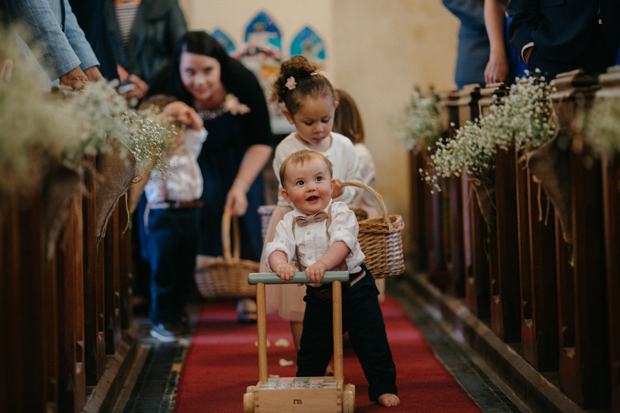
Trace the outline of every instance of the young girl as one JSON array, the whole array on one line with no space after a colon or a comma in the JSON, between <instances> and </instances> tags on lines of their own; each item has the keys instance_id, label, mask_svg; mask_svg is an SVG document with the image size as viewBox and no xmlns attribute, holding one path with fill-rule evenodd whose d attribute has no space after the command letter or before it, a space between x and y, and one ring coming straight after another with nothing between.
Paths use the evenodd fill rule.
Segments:
<instances>
[{"instance_id":1,"label":"young girl","mask_svg":"<svg viewBox=\"0 0 620 413\"><path fill-rule=\"evenodd\" d=\"M353 98L345 91L337 88L335 91L338 104L335 114L333 131L342 134L350 139L354 145L359 160L362 183L374 189L375 183L375 166L370 152L364 143L365 139L364 128L361 115ZM372 194L365 190L361 199L357 206L368 213L368 220L379 216L375 206L375 200ZM385 278L375 279L377 287L380 292L379 301L382 302L385 300Z\"/></svg>"},{"instance_id":2,"label":"young girl","mask_svg":"<svg viewBox=\"0 0 620 413\"><path fill-rule=\"evenodd\" d=\"M362 197L362 190L354 187L341 187L343 181L362 181L358 160L354 146L349 139L337 133L332 133L334 114L337 105L333 88L327 78L303 56L294 56L282 64L280 74L273 87L272 100L282 103L285 107L282 112L291 125L295 126L296 132L290 134L277 146L273 166L278 177L281 164L289 155L300 150L308 149L323 153L334 165L333 175L336 180L331 197L347 204L357 204ZM268 285L266 289L267 313L278 313L283 318L290 321L295 348L298 352L305 306L304 297L306 289L302 286L295 287L276 285ZM281 195L282 183L280 182L277 208L273 212L266 232L264 245L273 240L277 224L287 212L292 211L292 207ZM260 265L260 272L269 272L265 263L264 250Z\"/></svg>"}]
</instances>

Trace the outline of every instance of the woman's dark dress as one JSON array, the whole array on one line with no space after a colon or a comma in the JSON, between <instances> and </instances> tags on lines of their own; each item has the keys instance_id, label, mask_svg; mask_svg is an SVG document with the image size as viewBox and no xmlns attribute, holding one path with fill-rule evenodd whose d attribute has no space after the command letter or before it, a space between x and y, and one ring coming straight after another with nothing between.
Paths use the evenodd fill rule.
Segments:
<instances>
[{"instance_id":1,"label":"woman's dark dress","mask_svg":"<svg viewBox=\"0 0 620 413\"><path fill-rule=\"evenodd\" d=\"M250 108L250 113L233 115L228 112L212 120L203 115L204 125L208 135L198 159L204 182L204 188L202 198L204 205L202 212L198 253L210 256L221 256L223 252L221 230L221 223L226 197L236 177L246 151L251 145L260 144L271 146L272 138L266 101L261 87L254 75L238 61L231 60L226 76L222 75L222 81L228 93L234 94L239 100ZM258 175L247 194L248 206L246 214L239 218L239 225L241 245L241 258L258 261L262 250L261 220L257 210L259 206L264 205L264 187L262 173Z\"/></svg>"}]
</instances>

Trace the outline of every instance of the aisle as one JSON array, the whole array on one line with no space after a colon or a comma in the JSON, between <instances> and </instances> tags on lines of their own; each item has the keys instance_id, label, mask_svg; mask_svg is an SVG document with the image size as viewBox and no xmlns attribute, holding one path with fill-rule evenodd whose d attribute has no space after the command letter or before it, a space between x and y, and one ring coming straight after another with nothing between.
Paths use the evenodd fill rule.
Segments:
<instances>
[{"instance_id":1,"label":"aisle","mask_svg":"<svg viewBox=\"0 0 620 413\"><path fill-rule=\"evenodd\" d=\"M256 338L256 325L246 326L237 323L234 302L211 302L203 305L196 324L193 339L182 370L176 402L175 412L183 413L202 412L242 412L243 395L247 386L256 384L258 377ZM388 411L419 412L481 412L479 408L436 358L418 330L407 318L405 314L395 301L388 297L382 305L388 336L397 370L397 383L402 406ZM273 315L269 315L267 321L269 346L268 353L269 374L284 376L295 376L295 366L280 367L279 359L296 360L288 323ZM369 401L366 393L367 385L360 366L351 348L345 348L344 374L346 382L356 384L356 413L383 411L382 407ZM282 337L292 343L288 347L277 347L273 344Z\"/></svg>"}]
</instances>

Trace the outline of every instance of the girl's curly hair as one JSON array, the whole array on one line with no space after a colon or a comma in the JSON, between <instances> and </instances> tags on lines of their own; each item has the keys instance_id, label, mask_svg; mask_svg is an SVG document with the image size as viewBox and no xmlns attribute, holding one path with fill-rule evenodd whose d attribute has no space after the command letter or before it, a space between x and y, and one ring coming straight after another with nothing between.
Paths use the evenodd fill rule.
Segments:
<instances>
[{"instance_id":1,"label":"girl's curly hair","mask_svg":"<svg viewBox=\"0 0 620 413\"><path fill-rule=\"evenodd\" d=\"M335 103L335 95L333 87L326 77L318 73L318 67L310 62L303 56L299 55L295 55L288 60L282 63L278 78L273 84L270 102L283 102L289 112L293 115L298 111L302 100L308 97L318 98L319 97L330 97ZM290 89L286 86L287 82L292 76L296 84L294 89Z\"/></svg>"}]
</instances>

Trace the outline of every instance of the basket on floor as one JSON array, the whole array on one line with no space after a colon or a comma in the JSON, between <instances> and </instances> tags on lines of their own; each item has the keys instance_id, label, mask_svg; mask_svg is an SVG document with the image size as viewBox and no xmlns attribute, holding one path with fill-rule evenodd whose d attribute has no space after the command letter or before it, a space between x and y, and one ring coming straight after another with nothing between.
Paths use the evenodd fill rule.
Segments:
<instances>
[{"instance_id":1,"label":"basket on floor","mask_svg":"<svg viewBox=\"0 0 620 413\"><path fill-rule=\"evenodd\" d=\"M388 276L394 276L403 274L405 269L401 232L404 226L403 218L399 215L388 215L386 207L380 194L373 189L361 183L355 182L344 182L341 186L355 186L364 189L372 194L381 207L382 213L381 217L359 221L359 233L358 238L362 251L365 255L365 264L375 278L382 278Z\"/></svg>"},{"instance_id":2,"label":"basket on floor","mask_svg":"<svg viewBox=\"0 0 620 413\"><path fill-rule=\"evenodd\" d=\"M225 211L222 217L222 227L223 257L198 256L195 275L196 284L202 296L206 298L231 298L256 297L256 286L248 284L247 279L248 273L259 272L259 263L250 260L240 259L240 241L237 217L232 217L233 237L233 245L234 251L231 256L230 234L231 216L230 211Z\"/></svg>"}]
</instances>

